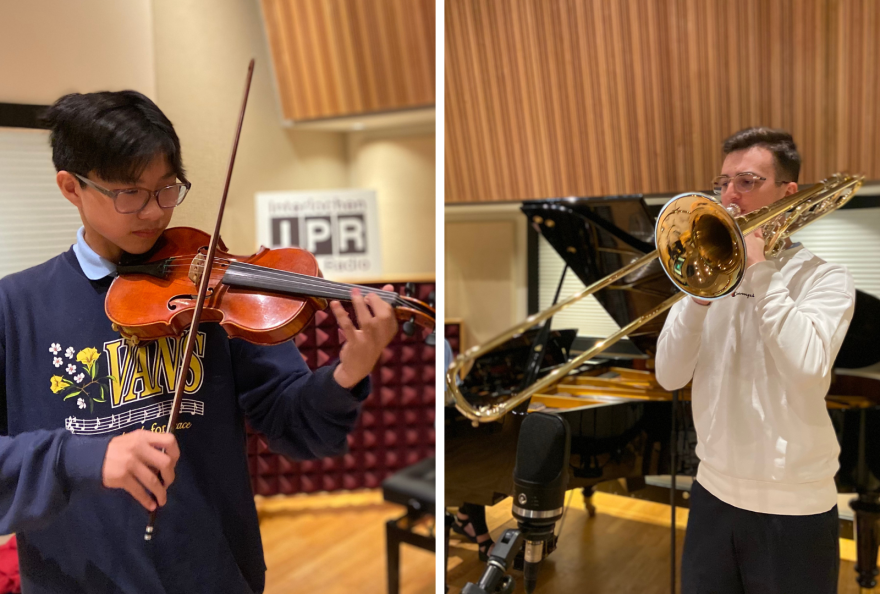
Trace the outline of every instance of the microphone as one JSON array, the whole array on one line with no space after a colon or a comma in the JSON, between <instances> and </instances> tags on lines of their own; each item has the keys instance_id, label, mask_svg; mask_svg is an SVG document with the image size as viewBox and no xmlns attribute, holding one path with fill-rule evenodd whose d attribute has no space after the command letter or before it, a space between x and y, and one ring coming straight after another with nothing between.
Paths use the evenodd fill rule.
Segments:
<instances>
[{"instance_id":1,"label":"microphone","mask_svg":"<svg viewBox=\"0 0 880 594\"><path fill-rule=\"evenodd\" d=\"M571 440L570 428L566 420L558 415L537 412L526 415L519 434L514 475L514 500L512 512L525 539L524 560L524 585L527 594L534 592L537 582L538 571L544 556L545 545L553 540L555 523L563 516L564 499L569 477L568 471Z\"/></svg>"}]
</instances>

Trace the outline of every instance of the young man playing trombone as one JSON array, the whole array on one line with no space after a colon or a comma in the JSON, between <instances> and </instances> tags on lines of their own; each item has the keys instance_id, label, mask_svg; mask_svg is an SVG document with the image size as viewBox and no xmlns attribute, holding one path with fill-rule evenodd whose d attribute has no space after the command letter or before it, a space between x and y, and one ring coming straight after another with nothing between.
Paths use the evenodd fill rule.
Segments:
<instances>
[{"instance_id":1,"label":"young man playing trombone","mask_svg":"<svg viewBox=\"0 0 880 594\"><path fill-rule=\"evenodd\" d=\"M838 466L839 447L824 401L831 379L831 369L853 315L855 291L852 277L843 266L826 263L798 244L787 245L777 259L765 260L761 229L746 237L747 269L742 284L731 296L715 301L683 299L672 308L659 338L656 365L657 380L668 390L681 388L692 380L692 408L698 439L696 452L701 461L693 489L682 564L682 594L787 594L793 592L836 593L839 569L837 495L834 479ZM763 128L749 128L726 139L721 173L713 183L724 207L736 206L744 215L796 192L801 159L789 133Z\"/></svg>"}]
</instances>

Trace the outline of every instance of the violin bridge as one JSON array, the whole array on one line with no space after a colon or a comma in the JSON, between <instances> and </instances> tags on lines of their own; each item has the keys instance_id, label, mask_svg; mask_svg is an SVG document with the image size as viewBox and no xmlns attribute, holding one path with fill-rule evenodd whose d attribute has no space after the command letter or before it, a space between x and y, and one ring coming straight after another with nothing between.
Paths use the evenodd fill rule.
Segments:
<instances>
[{"instance_id":1,"label":"violin bridge","mask_svg":"<svg viewBox=\"0 0 880 594\"><path fill-rule=\"evenodd\" d=\"M190 268L188 276L195 286L199 286L201 281L202 275L204 271L206 258L205 254L198 253L193 259Z\"/></svg>"}]
</instances>

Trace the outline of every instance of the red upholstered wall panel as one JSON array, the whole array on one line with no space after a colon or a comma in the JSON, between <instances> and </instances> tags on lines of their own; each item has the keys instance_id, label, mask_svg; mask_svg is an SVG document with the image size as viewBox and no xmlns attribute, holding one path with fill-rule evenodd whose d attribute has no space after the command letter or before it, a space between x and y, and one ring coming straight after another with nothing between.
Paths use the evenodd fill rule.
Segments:
<instances>
[{"instance_id":1,"label":"red upholstered wall panel","mask_svg":"<svg viewBox=\"0 0 880 594\"><path fill-rule=\"evenodd\" d=\"M456 322L455 323L447 322L444 326L445 339L450 345L453 355L457 356L461 351L461 336L463 332L461 324Z\"/></svg>"},{"instance_id":2,"label":"red upholstered wall panel","mask_svg":"<svg viewBox=\"0 0 880 594\"><path fill-rule=\"evenodd\" d=\"M349 453L343 456L312 461L298 462L270 451L263 436L249 430L248 453L252 483L255 495L291 494L379 487L383 479L401 469L434 454L435 348L424 343L427 332L418 330L412 338L400 332L386 349L371 377L372 393L364 403L360 420L349 438ZM294 339L310 369L322 366L335 359L341 347L341 334L330 310L317 314L314 320ZM434 283L417 283L415 297L426 302L435 288ZM395 284L395 290L402 292L403 284Z\"/></svg>"}]
</instances>

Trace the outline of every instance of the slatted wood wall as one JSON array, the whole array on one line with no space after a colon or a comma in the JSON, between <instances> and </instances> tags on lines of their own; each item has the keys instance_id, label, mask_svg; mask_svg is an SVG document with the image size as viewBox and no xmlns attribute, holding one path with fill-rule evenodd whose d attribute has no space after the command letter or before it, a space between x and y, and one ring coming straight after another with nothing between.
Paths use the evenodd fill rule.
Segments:
<instances>
[{"instance_id":1,"label":"slatted wood wall","mask_svg":"<svg viewBox=\"0 0 880 594\"><path fill-rule=\"evenodd\" d=\"M791 130L804 158L801 182L814 181L842 169L864 173L871 179L880 179L880 2L873 0L577 0L446 0L446 114L446 202L516 200L573 195L585 196L643 192L652 193L706 189L721 164L720 145L728 135L747 126L764 125Z\"/></svg>"},{"instance_id":2,"label":"slatted wood wall","mask_svg":"<svg viewBox=\"0 0 880 594\"><path fill-rule=\"evenodd\" d=\"M435 101L435 0L261 0L264 19L284 116L288 120L299 121L433 105Z\"/></svg>"}]
</instances>

